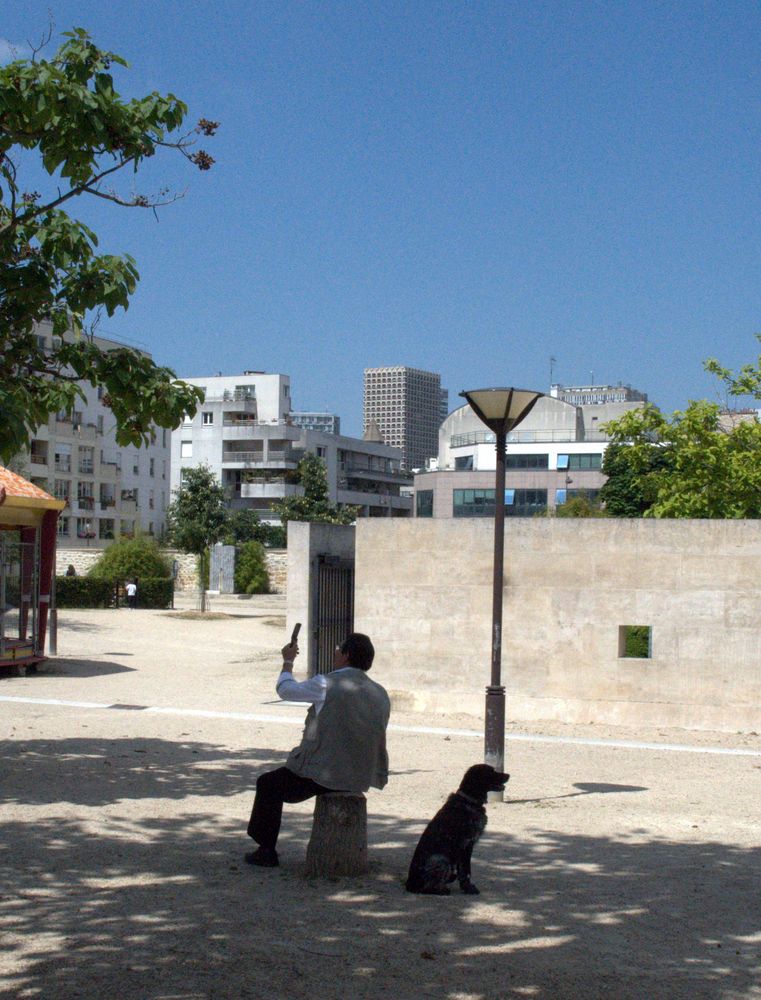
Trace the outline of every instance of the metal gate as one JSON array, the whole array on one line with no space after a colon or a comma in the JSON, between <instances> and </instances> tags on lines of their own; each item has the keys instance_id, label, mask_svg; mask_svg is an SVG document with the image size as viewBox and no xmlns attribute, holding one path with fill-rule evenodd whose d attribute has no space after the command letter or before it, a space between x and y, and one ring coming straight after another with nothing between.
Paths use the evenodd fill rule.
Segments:
<instances>
[{"instance_id":1,"label":"metal gate","mask_svg":"<svg viewBox=\"0 0 761 1000\"><path fill-rule=\"evenodd\" d=\"M354 566L353 561L320 554L316 560L315 584L312 617L312 650L310 675L330 672L333 668L334 649L353 631L354 613Z\"/></svg>"}]
</instances>

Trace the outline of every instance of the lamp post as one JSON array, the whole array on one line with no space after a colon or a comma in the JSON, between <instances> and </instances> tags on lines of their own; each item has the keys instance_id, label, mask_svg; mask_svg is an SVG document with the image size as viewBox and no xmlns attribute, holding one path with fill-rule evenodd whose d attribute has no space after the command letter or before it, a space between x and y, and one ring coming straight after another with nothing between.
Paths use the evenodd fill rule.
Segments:
<instances>
[{"instance_id":1,"label":"lamp post","mask_svg":"<svg viewBox=\"0 0 761 1000\"><path fill-rule=\"evenodd\" d=\"M543 393L509 387L464 391L460 393L483 423L496 434L496 467L492 631L491 658L491 681L486 688L485 711L485 762L499 771L504 771L505 706L505 688L501 682L502 610L503 590L504 540L505 458L507 435L526 417ZM503 792L489 792L489 800L502 801Z\"/></svg>"}]
</instances>

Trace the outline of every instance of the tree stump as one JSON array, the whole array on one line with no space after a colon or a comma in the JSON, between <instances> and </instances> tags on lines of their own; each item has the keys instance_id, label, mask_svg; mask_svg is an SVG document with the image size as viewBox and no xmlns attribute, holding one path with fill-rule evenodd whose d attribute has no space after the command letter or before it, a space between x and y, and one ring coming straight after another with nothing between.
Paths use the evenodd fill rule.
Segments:
<instances>
[{"instance_id":1,"label":"tree stump","mask_svg":"<svg viewBox=\"0 0 761 1000\"><path fill-rule=\"evenodd\" d=\"M312 830L306 856L306 876L329 878L341 876L358 876L366 874L368 870L367 837L367 819L366 800L364 795L345 792L333 792L317 795Z\"/></svg>"}]
</instances>

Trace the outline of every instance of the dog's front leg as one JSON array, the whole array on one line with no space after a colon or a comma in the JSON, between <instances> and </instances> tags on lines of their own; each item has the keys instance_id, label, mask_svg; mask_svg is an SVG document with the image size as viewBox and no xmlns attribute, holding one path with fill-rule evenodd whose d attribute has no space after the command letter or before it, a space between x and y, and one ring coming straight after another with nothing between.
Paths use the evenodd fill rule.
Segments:
<instances>
[{"instance_id":1,"label":"dog's front leg","mask_svg":"<svg viewBox=\"0 0 761 1000\"><path fill-rule=\"evenodd\" d=\"M464 894L480 894L478 889L471 880L471 857L475 841L471 841L463 848L458 859L457 868L457 873L461 890Z\"/></svg>"}]
</instances>

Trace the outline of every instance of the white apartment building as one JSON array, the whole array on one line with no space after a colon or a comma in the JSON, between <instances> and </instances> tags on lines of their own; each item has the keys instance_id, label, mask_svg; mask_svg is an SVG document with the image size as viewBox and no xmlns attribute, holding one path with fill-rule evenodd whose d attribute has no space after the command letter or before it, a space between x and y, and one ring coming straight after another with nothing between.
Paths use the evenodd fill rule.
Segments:
<instances>
[{"instance_id":1,"label":"white apartment building","mask_svg":"<svg viewBox=\"0 0 761 1000\"><path fill-rule=\"evenodd\" d=\"M594 500L605 481L601 466L609 440L602 428L605 423L643 405L642 401L606 402L577 406L552 396L543 396L517 428L507 436L505 506L506 516L530 516L550 510L581 494ZM496 439L467 404L452 412L440 428L438 456L427 472L415 475L415 515L421 517L466 517L493 516L495 501Z\"/></svg>"},{"instance_id":2,"label":"white apartment building","mask_svg":"<svg viewBox=\"0 0 761 1000\"><path fill-rule=\"evenodd\" d=\"M150 535L160 536L164 532L166 507L169 499L170 431L156 427L154 443L142 448L116 445L114 416L102 401L104 392L80 381L86 399L77 402L72 413L61 412L37 429L31 441L29 451L16 457L13 464L36 485L67 503L58 520L59 544L72 548L103 547L117 537L130 537L138 530ZM52 322L38 324L37 335L43 347L52 347ZM107 350L126 346L116 341L97 336L96 345Z\"/></svg>"},{"instance_id":3,"label":"white apartment building","mask_svg":"<svg viewBox=\"0 0 761 1000\"><path fill-rule=\"evenodd\" d=\"M297 481L297 464L306 453L314 453L326 462L330 502L360 506L362 516L410 516L412 505L411 497L399 495L402 486L411 484L411 478L401 472L401 450L379 443L296 426L291 419L290 379L287 375L248 371L241 375L186 378L186 382L203 388L206 397L193 419L189 419L172 433L171 490L179 489L184 468L207 464L228 493L231 508L253 508L265 522L278 524L278 517L271 509L272 502L289 495L299 495L303 489Z\"/></svg>"},{"instance_id":4,"label":"white apartment building","mask_svg":"<svg viewBox=\"0 0 761 1000\"><path fill-rule=\"evenodd\" d=\"M440 375L405 366L364 369L364 433L367 434L373 424L378 428L385 444L402 449L402 468L407 471L425 467L427 461L436 454L438 431L448 403L448 394L442 392Z\"/></svg>"}]
</instances>

